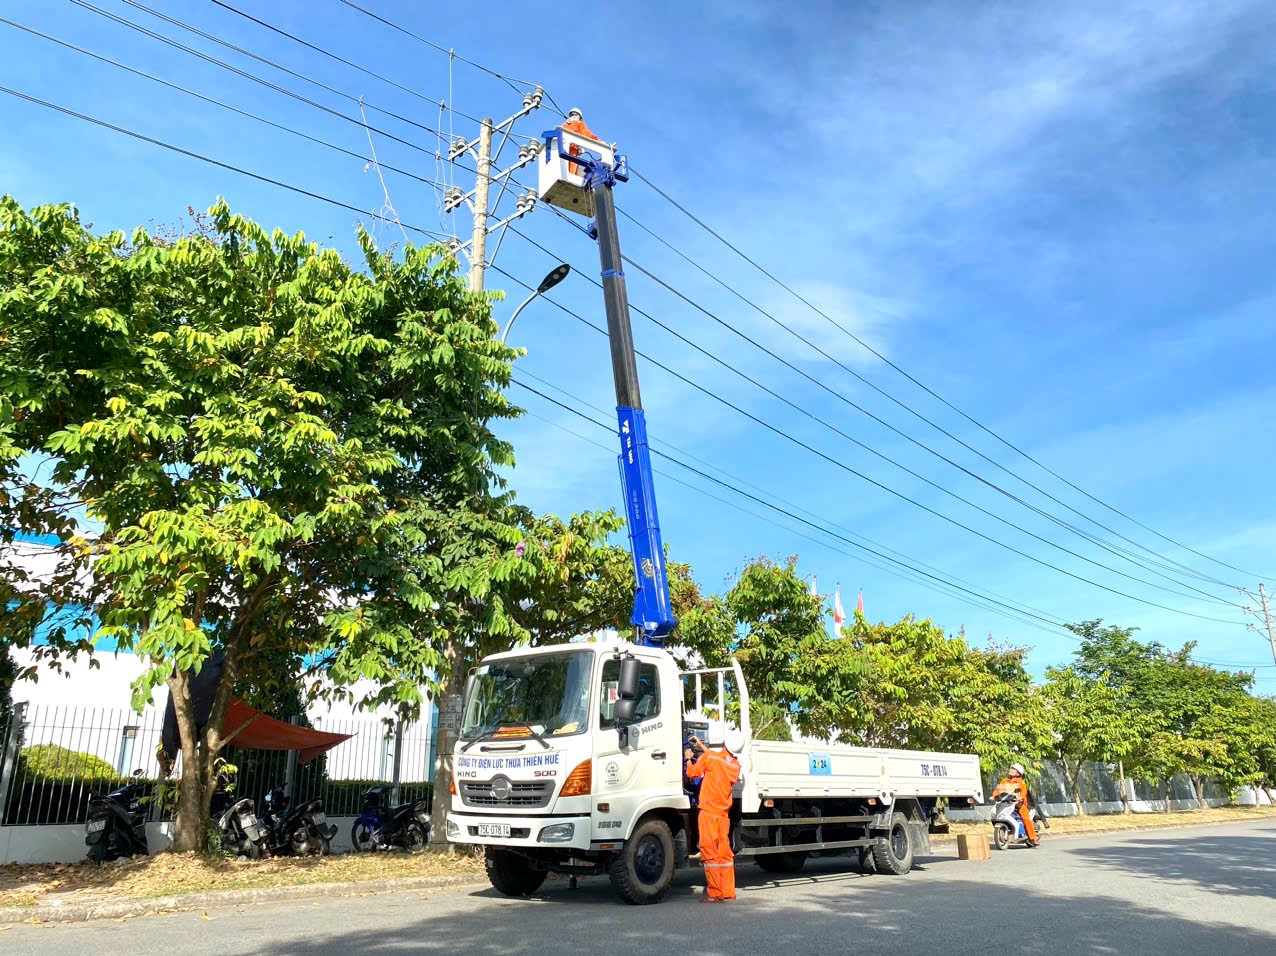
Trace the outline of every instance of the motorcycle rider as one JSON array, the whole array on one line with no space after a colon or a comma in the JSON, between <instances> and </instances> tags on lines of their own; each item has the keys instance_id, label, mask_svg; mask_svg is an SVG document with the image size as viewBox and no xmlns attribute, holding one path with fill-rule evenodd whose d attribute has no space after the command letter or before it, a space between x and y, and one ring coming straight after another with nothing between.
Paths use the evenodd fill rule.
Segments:
<instances>
[{"instance_id":1,"label":"motorcycle rider","mask_svg":"<svg viewBox=\"0 0 1276 956\"><path fill-rule=\"evenodd\" d=\"M1011 793L1016 796L1016 807L1024 827L1029 846L1036 847L1040 845L1032 817L1032 807L1036 804L1024 778L1024 767L1016 762L1010 766L1007 776L998 783L992 794L994 799L1002 794ZM1039 807L1037 812L1041 814Z\"/></svg>"}]
</instances>

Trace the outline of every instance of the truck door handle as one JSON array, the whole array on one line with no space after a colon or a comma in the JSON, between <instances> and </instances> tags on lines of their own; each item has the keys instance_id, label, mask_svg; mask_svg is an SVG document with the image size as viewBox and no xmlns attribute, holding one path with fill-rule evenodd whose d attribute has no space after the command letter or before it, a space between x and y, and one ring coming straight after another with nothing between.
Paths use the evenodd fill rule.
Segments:
<instances>
[{"instance_id":1,"label":"truck door handle","mask_svg":"<svg viewBox=\"0 0 1276 956\"><path fill-rule=\"evenodd\" d=\"M652 759L659 760L665 760L667 756L666 751L654 751L651 755Z\"/></svg>"}]
</instances>

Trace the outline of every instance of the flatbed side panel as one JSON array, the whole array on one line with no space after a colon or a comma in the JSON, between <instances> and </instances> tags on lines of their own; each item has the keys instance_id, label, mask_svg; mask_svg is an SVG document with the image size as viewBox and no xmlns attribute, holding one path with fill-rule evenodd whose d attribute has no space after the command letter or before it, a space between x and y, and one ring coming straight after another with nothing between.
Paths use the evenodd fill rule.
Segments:
<instances>
[{"instance_id":1,"label":"flatbed side panel","mask_svg":"<svg viewBox=\"0 0 1276 956\"><path fill-rule=\"evenodd\" d=\"M756 799L794 797L811 798L820 797L897 797L974 796L983 798L978 758L973 755L827 745L756 741L751 745L744 796L746 813L756 808Z\"/></svg>"}]
</instances>

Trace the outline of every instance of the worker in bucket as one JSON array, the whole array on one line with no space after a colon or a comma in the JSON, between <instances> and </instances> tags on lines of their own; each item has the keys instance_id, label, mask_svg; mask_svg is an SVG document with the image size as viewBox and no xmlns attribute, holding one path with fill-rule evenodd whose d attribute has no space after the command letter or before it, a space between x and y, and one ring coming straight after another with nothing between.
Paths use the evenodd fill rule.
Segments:
<instances>
[{"instance_id":1,"label":"worker in bucket","mask_svg":"<svg viewBox=\"0 0 1276 956\"><path fill-rule=\"evenodd\" d=\"M1012 793L1017 797L1016 807L1023 824L1029 846L1036 847L1040 844L1033 821L1031 810L1033 802L1031 793L1024 778L1025 769L1021 764L1015 763L1010 766L1007 776L998 783L992 794L994 799L1003 794Z\"/></svg>"},{"instance_id":2,"label":"worker in bucket","mask_svg":"<svg viewBox=\"0 0 1276 956\"><path fill-rule=\"evenodd\" d=\"M578 108L573 108L569 111L567 121L560 128L565 131L578 134L589 138L598 141L599 139L584 122L582 111ZM575 157L581 155L581 147L574 143L569 145L568 152ZM581 171L577 163L569 163L569 172L573 175L579 175Z\"/></svg>"},{"instance_id":3,"label":"worker in bucket","mask_svg":"<svg viewBox=\"0 0 1276 956\"><path fill-rule=\"evenodd\" d=\"M737 729L727 732L720 721L711 721L707 733L708 747L693 738L691 747L685 751L684 758L693 761L687 769L687 777L702 780L698 797L698 817L699 847L707 885L703 902L719 903L735 899L734 855L731 847L729 814L733 800L733 789L741 774L739 756L745 744L743 736Z\"/></svg>"}]
</instances>

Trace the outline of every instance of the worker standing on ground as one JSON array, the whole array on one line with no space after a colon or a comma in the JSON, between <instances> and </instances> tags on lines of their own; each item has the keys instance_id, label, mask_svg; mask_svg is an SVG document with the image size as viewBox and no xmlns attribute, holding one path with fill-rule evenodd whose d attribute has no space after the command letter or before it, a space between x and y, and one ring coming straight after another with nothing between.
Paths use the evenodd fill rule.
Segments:
<instances>
[{"instance_id":1,"label":"worker standing on ground","mask_svg":"<svg viewBox=\"0 0 1276 956\"><path fill-rule=\"evenodd\" d=\"M583 114L579 108L572 108L568 114L568 120L560 128L566 131L587 137L596 141L601 141L589 128L583 120ZM568 152L574 156L580 156L582 151L579 145L574 143L569 145ZM580 167L574 163L569 163L569 172L573 175L580 175Z\"/></svg>"},{"instance_id":2,"label":"worker standing on ground","mask_svg":"<svg viewBox=\"0 0 1276 956\"><path fill-rule=\"evenodd\" d=\"M1017 763L1011 765L1007 776L999 782L993 792L993 798L1005 793L1014 793L1017 799L1016 807L1022 822L1030 846L1040 846L1032 818L1029 791L1024 778L1024 767Z\"/></svg>"},{"instance_id":3,"label":"worker standing on ground","mask_svg":"<svg viewBox=\"0 0 1276 956\"><path fill-rule=\"evenodd\" d=\"M695 737L683 756L691 762L686 772L689 778L702 780L698 798L698 817L699 847L707 885L703 902L719 903L735 899L734 855L731 847L729 814L733 800L733 789L742 774L738 756L744 748L743 734L735 730L725 734L721 722L712 721L708 730L708 749ZM699 750L698 757L692 750Z\"/></svg>"}]
</instances>

